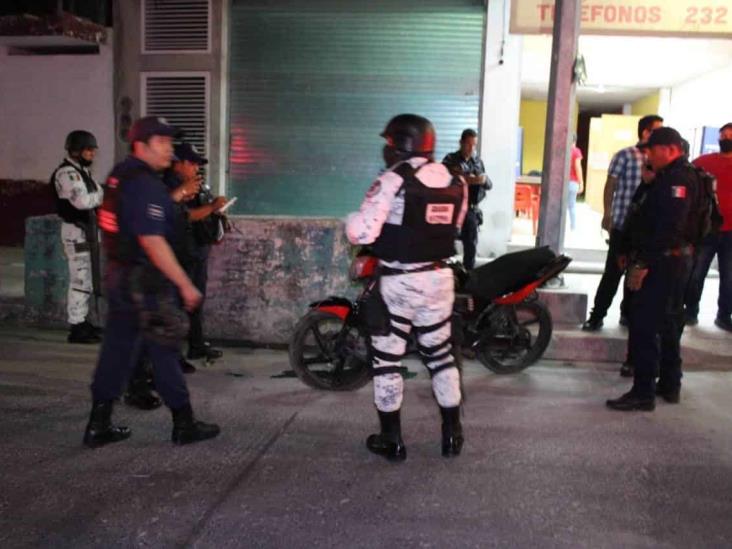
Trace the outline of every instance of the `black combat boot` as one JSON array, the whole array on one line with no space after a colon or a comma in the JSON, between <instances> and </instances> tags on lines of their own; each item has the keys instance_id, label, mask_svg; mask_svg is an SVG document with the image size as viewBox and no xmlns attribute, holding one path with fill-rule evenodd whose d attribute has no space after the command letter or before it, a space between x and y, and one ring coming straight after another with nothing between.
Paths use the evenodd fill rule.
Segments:
<instances>
[{"instance_id":1,"label":"black combat boot","mask_svg":"<svg viewBox=\"0 0 732 549\"><path fill-rule=\"evenodd\" d=\"M460 419L460 406L450 407L451 408L440 407L442 419L442 454L444 457L457 456L460 454L464 441Z\"/></svg>"},{"instance_id":2,"label":"black combat boot","mask_svg":"<svg viewBox=\"0 0 732 549\"><path fill-rule=\"evenodd\" d=\"M69 343L90 344L99 343L101 340L101 336L94 332L90 324L83 322L71 325L67 340Z\"/></svg>"},{"instance_id":3,"label":"black combat boot","mask_svg":"<svg viewBox=\"0 0 732 549\"><path fill-rule=\"evenodd\" d=\"M126 439L131 436L131 432L128 427L116 426L111 423L111 416L113 405L112 401L95 401L92 406L89 422L84 435L83 442L87 447L94 448L100 447L110 443L118 442Z\"/></svg>"},{"instance_id":4,"label":"black combat boot","mask_svg":"<svg viewBox=\"0 0 732 549\"><path fill-rule=\"evenodd\" d=\"M216 437L220 433L220 429L218 425L205 423L195 419L190 403L180 409L171 410L173 419L172 442L179 445L194 443Z\"/></svg>"},{"instance_id":5,"label":"black combat boot","mask_svg":"<svg viewBox=\"0 0 732 549\"><path fill-rule=\"evenodd\" d=\"M189 360L200 359L202 358L211 361L221 358L223 356L223 352L219 349L212 347L209 341L204 341L201 345L193 346L189 346L187 357Z\"/></svg>"},{"instance_id":6,"label":"black combat boot","mask_svg":"<svg viewBox=\"0 0 732 549\"><path fill-rule=\"evenodd\" d=\"M380 434L373 434L368 437L366 443L368 449L375 454L381 455L392 461L402 461L406 459L406 448L401 436L400 411L398 410L393 412L386 412L378 411L381 429Z\"/></svg>"}]
</instances>

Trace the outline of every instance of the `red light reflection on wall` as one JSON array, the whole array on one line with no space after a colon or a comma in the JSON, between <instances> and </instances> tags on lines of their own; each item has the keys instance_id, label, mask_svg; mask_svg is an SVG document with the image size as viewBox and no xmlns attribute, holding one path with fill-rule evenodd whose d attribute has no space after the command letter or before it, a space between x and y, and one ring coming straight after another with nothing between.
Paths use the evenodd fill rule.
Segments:
<instances>
[{"instance_id":1,"label":"red light reflection on wall","mask_svg":"<svg viewBox=\"0 0 732 549\"><path fill-rule=\"evenodd\" d=\"M257 147L251 143L251 139L248 136L244 124L232 123L230 134L230 167L233 177L256 173L262 173L270 170L274 162L272 157L267 150Z\"/></svg>"}]
</instances>

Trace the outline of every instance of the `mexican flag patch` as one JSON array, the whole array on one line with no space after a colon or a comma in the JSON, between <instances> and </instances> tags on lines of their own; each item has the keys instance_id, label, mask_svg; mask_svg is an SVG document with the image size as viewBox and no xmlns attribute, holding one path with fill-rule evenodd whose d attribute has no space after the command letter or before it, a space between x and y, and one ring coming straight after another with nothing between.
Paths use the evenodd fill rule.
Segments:
<instances>
[{"instance_id":1,"label":"mexican flag patch","mask_svg":"<svg viewBox=\"0 0 732 549\"><path fill-rule=\"evenodd\" d=\"M686 197L686 186L673 186L671 187L672 193L672 197L677 198L685 199Z\"/></svg>"}]
</instances>

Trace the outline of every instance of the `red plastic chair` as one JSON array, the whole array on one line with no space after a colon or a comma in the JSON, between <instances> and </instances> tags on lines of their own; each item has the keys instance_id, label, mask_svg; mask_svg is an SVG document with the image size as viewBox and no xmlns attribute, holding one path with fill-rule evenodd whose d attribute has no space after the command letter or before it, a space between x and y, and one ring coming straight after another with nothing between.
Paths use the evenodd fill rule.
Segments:
<instances>
[{"instance_id":1,"label":"red plastic chair","mask_svg":"<svg viewBox=\"0 0 732 549\"><path fill-rule=\"evenodd\" d=\"M523 184L515 184L515 202L514 209L517 215L524 214L532 220L533 234L536 234L537 230L540 205L540 197L534 191L531 185Z\"/></svg>"}]
</instances>

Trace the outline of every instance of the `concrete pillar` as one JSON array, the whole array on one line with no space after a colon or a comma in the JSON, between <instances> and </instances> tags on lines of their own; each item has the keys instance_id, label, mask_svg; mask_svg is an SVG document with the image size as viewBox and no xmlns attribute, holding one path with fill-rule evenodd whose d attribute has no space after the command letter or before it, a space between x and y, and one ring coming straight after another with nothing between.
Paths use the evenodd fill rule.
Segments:
<instances>
[{"instance_id":1,"label":"concrete pillar","mask_svg":"<svg viewBox=\"0 0 732 549\"><path fill-rule=\"evenodd\" d=\"M575 100L574 63L576 59L580 20L580 0L556 0L552 48L552 60L549 89L548 108L541 191L541 208L536 241L537 245L547 245L556 252L561 252L563 248L565 217L571 136L570 128L571 110Z\"/></svg>"},{"instance_id":2,"label":"concrete pillar","mask_svg":"<svg viewBox=\"0 0 732 549\"><path fill-rule=\"evenodd\" d=\"M484 222L479 234L478 255L482 257L493 257L505 253L512 229L515 176L515 162L518 152L518 131L521 90L520 80L522 37L508 34L508 14L510 10L510 0L492 0L488 3L486 23L479 148L488 175L493 183L493 188L480 205L484 215Z\"/></svg>"}]
</instances>

